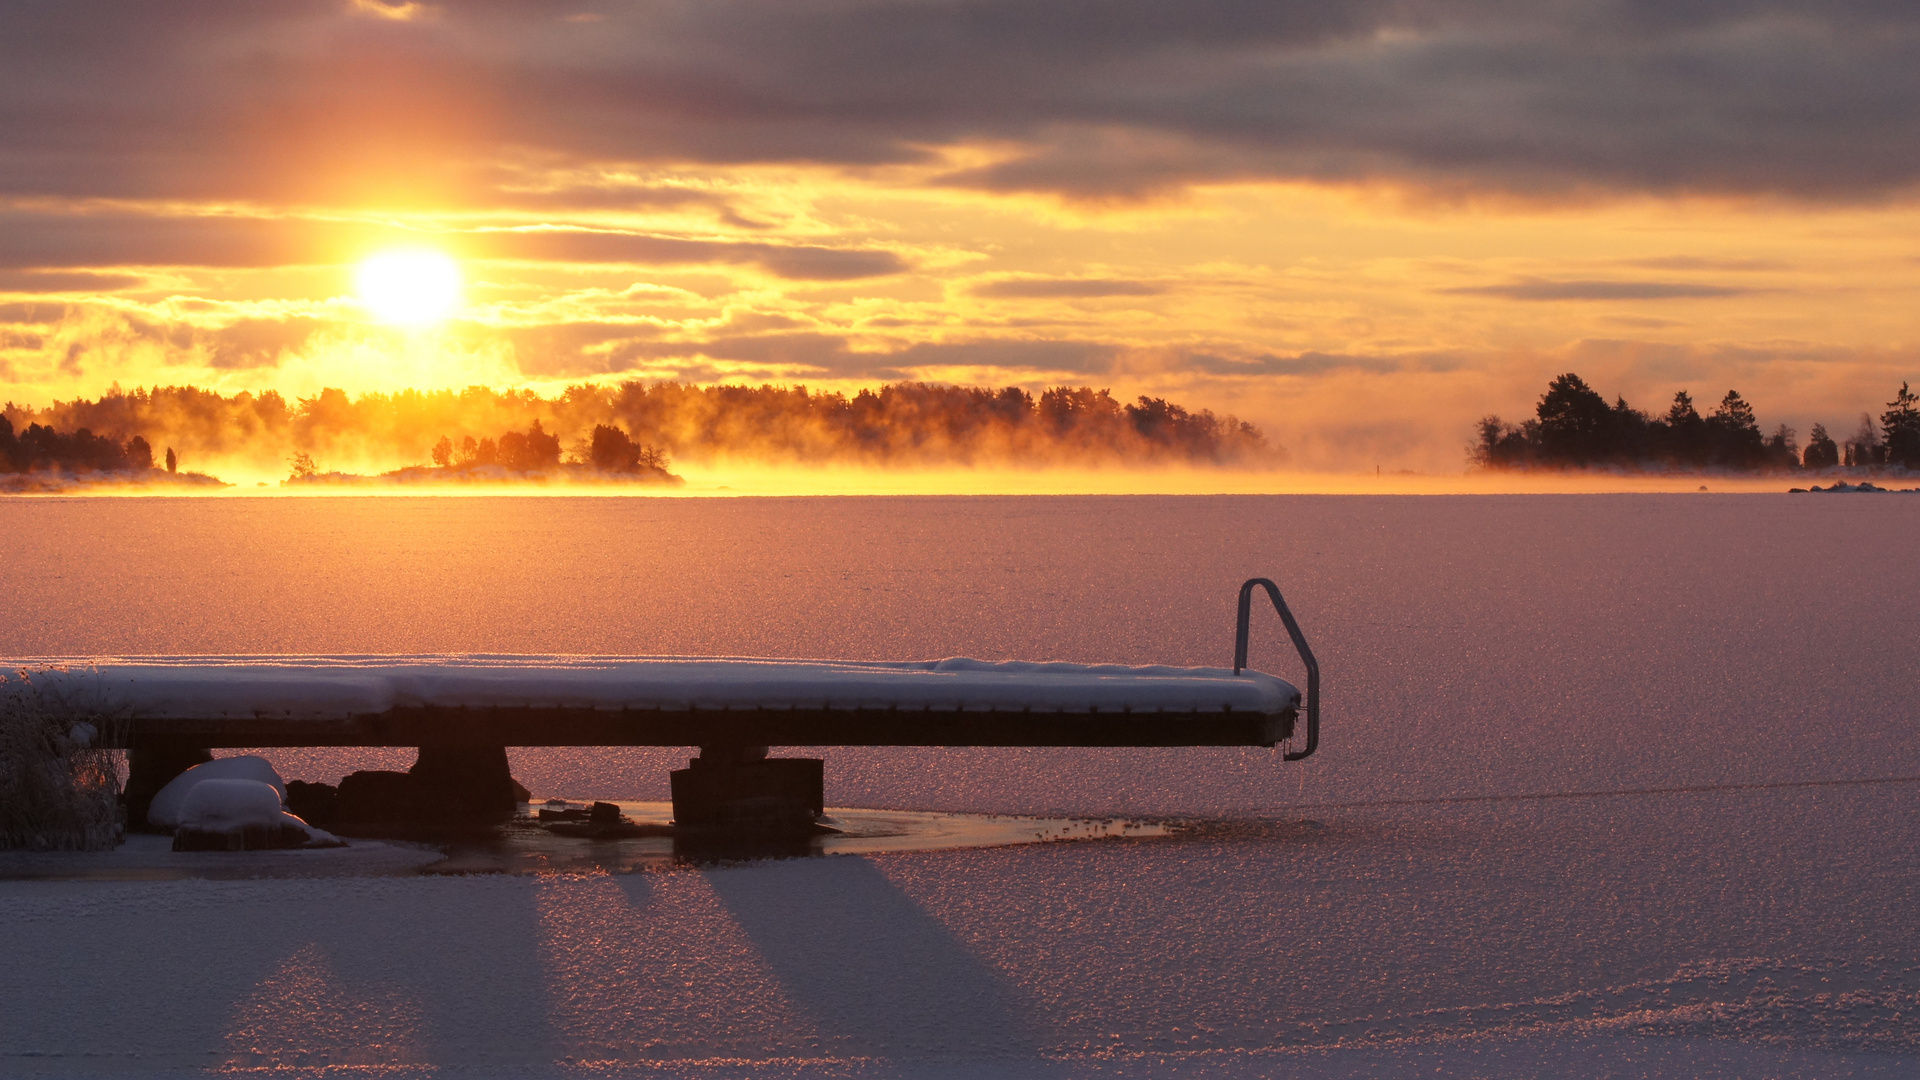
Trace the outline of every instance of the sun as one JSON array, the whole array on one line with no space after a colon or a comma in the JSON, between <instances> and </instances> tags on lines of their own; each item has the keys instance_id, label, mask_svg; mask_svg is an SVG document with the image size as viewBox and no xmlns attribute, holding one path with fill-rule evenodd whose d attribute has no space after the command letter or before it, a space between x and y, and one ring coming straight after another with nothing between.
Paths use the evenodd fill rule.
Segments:
<instances>
[{"instance_id":1,"label":"sun","mask_svg":"<svg viewBox=\"0 0 1920 1080\"><path fill-rule=\"evenodd\" d=\"M355 276L356 293L362 305L382 322L413 327L423 327L444 321L457 310L461 302L462 278L458 264L444 253L429 249L399 249L377 253L361 261Z\"/></svg>"}]
</instances>

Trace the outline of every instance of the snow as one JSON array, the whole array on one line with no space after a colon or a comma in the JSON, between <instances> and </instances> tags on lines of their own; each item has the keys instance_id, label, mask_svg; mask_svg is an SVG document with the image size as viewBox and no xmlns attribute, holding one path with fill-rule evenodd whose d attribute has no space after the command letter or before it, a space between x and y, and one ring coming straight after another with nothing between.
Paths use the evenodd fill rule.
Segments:
<instances>
[{"instance_id":1,"label":"snow","mask_svg":"<svg viewBox=\"0 0 1920 1080\"><path fill-rule=\"evenodd\" d=\"M236 852L225 850L175 852L173 836L133 833L117 849L85 853L83 858L58 857L52 853L16 851L0 852L0 895L5 895L6 882L70 880L114 881L314 879L418 874L423 867L445 862L446 854L435 848L414 844L355 838L343 844ZM323 832L309 826L310 836Z\"/></svg>"},{"instance_id":2,"label":"snow","mask_svg":"<svg viewBox=\"0 0 1920 1080\"><path fill-rule=\"evenodd\" d=\"M1254 573L1279 580L1327 672L1322 753L1291 767L1266 750L828 751L829 802L954 810L1153 814L1187 822L1176 837L697 866L648 873L282 878L283 867L356 865L343 851L141 855L155 868L261 866L260 880L81 881L102 859L73 855L68 880L0 880L0 957L31 976L0 981L0 1074L126 1077L278 1069L289 1075L616 1077L1915 1077L1920 1063L1920 735L1912 675L1920 663L1916 500L1800 500L1783 494L1617 497L693 500L256 500L248 504L0 503L0 654L186 651L1048 656L1203 666L1231 655L1234 589ZM685 751L557 749L514 753L514 772L542 795L659 798ZM272 750L285 775L325 781L376 762L405 769L412 751ZM1276 619L1257 613L1253 658L1272 671L1294 670Z\"/></svg>"},{"instance_id":3,"label":"snow","mask_svg":"<svg viewBox=\"0 0 1920 1080\"><path fill-rule=\"evenodd\" d=\"M216 759L193 767L181 773L155 794L148 811L148 821L161 828L174 829L183 824L190 795L202 782L214 780L249 781L268 787L275 793L275 810L279 810L285 799L285 784L271 763L259 756L241 755Z\"/></svg>"},{"instance_id":4,"label":"snow","mask_svg":"<svg viewBox=\"0 0 1920 1080\"><path fill-rule=\"evenodd\" d=\"M228 833L255 827L293 827L305 833L311 843L339 843L337 838L284 811L285 784L270 762L258 756L242 755L205 762L183 772L157 792L147 812L150 824L170 830Z\"/></svg>"},{"instance_id":5,"label":"snow","mask_svg":"<svg viewBox=\"0 0 1920 1080\"><path fill-rule=\"evenodd\" d=\"M1277 712L1298 705L1299 692L1283 680L1253 671L1236 676L1230 669L950 659L916 662L866 662L717 657L650 657L450 655L446 656L266 656L19 658L0 662L1 667L65 669L41 678L61 689L78 683L110 710L122 710L132 717L209 719L271 717L305 720L333 720L385 712L400 706L477 707L561 707L650 710L811 708L1000 711Z\"/></svg>"},{"instance_id":6,"label":"snow","mask_svg":"<svg viewBox=\"0 0 1920 1080\"><path fill-rule=\"evenodd\" d=\"M179 827L180 832L231 833L254 828L292 828L306 834L308 843L339 844L338 838L322 830L311 827L302 819L284 811L281 792L272 785L257 780L206 778L193 785L187 794L181 809Z\"/></svg>"},{"instance_id":7,"label":"snow","mask_svg":"<svg viewBox=\"0 0 1920 1080\"><path fill-rule=\"evenodd\" d=\"M254 826L271 827L287 823L280 794L270 785L255 780L235 779L204 779L192 787L183 801L178 823L181 828L226 832Z\"/></svg>"}]
</instances>

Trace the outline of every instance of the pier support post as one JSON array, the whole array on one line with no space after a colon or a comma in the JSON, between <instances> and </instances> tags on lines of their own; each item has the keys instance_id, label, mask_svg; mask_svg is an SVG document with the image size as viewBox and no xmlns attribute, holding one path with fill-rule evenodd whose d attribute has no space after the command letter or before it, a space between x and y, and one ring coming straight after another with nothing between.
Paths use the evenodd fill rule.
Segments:
<instances>
[{"instance_id":1,"label":"pier support post","mask_svg":"<svg viewBox=\"0 0 1920 1080\"><path fill-rule=\"evenodd\" d=\"M766 758L766 747L703 746L687 768L670 773L675 824L690 827L711 827L759 831L810 831L824 808L824 760L813 758Z\"/></svg>"},{"instance_id":2,"label":"pier support post","mask_svg":"<svg viewBox=\"0 0 1920 1080\"><path fill-rule=\"evenodd\" d=\"M128 777L123 792L127 829L138 832L151 831L146 815L154 796L171 781L189 768L213 760L211 752L205 747L163 744L137 746L128 753Z\"/></svg>"},{"instance_id":3,"label":"pier support post","mask_svg":"<svg viewBox=\"0 0 1920 1080\"><path fill-rule=\"evenodd\" d=\"M517 803L526 797L525 791L511 776L505 747L469 746L420 746L415 764L408 771L423 802L444 812L461 816L512 813Z\"/></svg>"}]
</instances>

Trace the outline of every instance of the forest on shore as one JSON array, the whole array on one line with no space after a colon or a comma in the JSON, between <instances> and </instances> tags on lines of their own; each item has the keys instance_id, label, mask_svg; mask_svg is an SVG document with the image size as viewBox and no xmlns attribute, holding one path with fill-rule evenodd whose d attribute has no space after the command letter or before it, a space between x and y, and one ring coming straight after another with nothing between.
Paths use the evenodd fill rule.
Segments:
<instances>
[{"instance_id":1,"label":"forest on shore","mask_svg":"<svg viewBox=\"0 0 1920 1080\"><path fill-rule=\"evenodd\" d=\"M1920 471L1920 400L1904 382L1878 420L1863 412L1856 433L1842 442L1834 439L1823 424L1814 424L1803 448L1795 430L1781 423L1765 434L1752 408L1737 391L1729 390L1709 415L1701 415L1688 391L1678 391L1665 414L1653 415L1631 407L1622 396L1610 404L1574 372L1554 377L1537 405L1535 418L1515 426L1492 414L1479 421L1476 441L1469 449L1469 462L1481 468L1500 470L1606 468L1667 471L1754 471L1893 466Z\"/></svg>"},{"instance_id":2,"label":"forest on shore","mask_svg":"<svg viewBox=\"0 0 1920 1080\"><path fill-rule=\"evenodd\" d=\"M1036 396L1022 389L897 383L848 395L810 391L806 386L701 386L631 381L609 386L580 383L550 398L527 390L466 389L349 395L332 387L290 402L277 392L225 394L189 386L111 391L99 398L59 401L39 410L8 404L4 414L14 426L88 435L87 448L6 459L20 469L59 468L74 470L124 467L98 446L165 445L197 460L236 458L291 464L296 478L326 477L338 462L414 462L447 475L477 470L536 471L568 464L636 475L664 472L669 457L873 465L1271 465L1284 457L1251 423L1148 396L1126 405L1104 389L1059 386Z\"/></svg>"},{"instance_id":3,"label":"forest on shore","mask_svg":"<svg viewBox=\"0 0 1920 1080\"><path fill-rule=\"evenodd\" d=\"M668 471L669 457L660 449L635 443L622 428L597 424L588 439L564 456L559 438L545 431L536 419L525 432L507 431L497 439L466 436L457 444L445 435L431 449L432 465L409 465L374 476L329 471L323 473L310 455L300 451L292 456L288 484L323 484L494 483L533 479L562 479L574 482L616 481L682 485L684 479Z\"/></svg>"}]
</instances>

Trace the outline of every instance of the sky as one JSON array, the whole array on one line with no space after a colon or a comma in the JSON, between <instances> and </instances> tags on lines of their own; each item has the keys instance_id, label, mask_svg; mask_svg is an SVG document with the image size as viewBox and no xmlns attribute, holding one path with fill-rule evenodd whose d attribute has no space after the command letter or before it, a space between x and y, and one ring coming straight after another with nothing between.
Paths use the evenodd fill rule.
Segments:
<instances>
[{"instance_id":1,"label":"sky","mask_svg":"<svg viewBox=\"0 0 1920 1080\"><path fill-rule=\"evenodd\" d=\"M1825 424L1842 438L1920 369L1920 11L1910 3L1717 0L1400 0L1318 4L1230 0L762 0L415 3L339 0L142 3L12 0L0 9L0 398L33 405L125 387L174 384L301 394L483 385L552 391L578 381L772 382L846 391L898 379L1043 388L1067 383L1163 397L1253 420L1303 468L1458 470L1480 415L1521 418L1562 370L1656 412L1681 388L1710 404L1737 387L1767 426ZM355 284L367 259L399 249L450 257L463 283L448 318L394 323Z\"/></svg>"}]
</instances>

